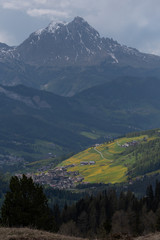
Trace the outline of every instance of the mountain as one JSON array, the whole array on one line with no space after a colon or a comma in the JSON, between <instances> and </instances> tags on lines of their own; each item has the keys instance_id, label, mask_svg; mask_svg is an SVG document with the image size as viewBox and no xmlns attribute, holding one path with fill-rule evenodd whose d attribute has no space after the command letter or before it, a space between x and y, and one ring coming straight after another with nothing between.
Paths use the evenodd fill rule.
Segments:
<instances>
[{"instance_id":1,"label":"mountain","mask_svg":"<svg viewBox=\"0 0 160 240\"><path fill-rule=\"evenodd\" d=\"M74 108L80 109L84 114L90 114L92 117L92 123L96 117L99 121L99 128L105 129L108 131L109 129L118 133L121 134L129 131L129 129L132 131L151 128L159 127L159 121L160 117L159 112L159 103L160 99L159 94L160 80L155 78L142 78L126 77L122 77L110 82L93 87L82 92L72 97L73 101Z\"/></svg>"},{"instance_id":2,"label":"mountain","mask_svg":"<svg viewBox=\"0 0 160 240\"><path fill-rule=\"evenodd\" d=\"M124 46L122 46L117 42L112 39L106 38L101 38L98 32L87 23L84 19L80 17L76 17L72 22L66 23L56 23L51 22L47 28L39 30L31 34L27 40L26 40L16 49L20 57L24 62L35 65L56 66L64 67L65 66L80 66L95 65L99 64L104 61L108 63L119 65L143 66L148 67L155 65L159 66L160 62L160 57L152 55L140 53L138 50Z\"/></svg>"},{"instance_id":3,"label":"mountain","mask_svg":"<svg viewBox=\"0 0 160 240\"><path fill-rule=\"evenodd\" d=\"M1 114L0 119L1 128L0 141L2 148L2 152L16 154L21 151L21 155L28 161L32 161L46 156L46 154L52 152L56 155L73 151L77 152L97 142L101 142L105 139L111 139L127 132L155 128L159 127L160 113L160 97L159 93L160 85L160 74L159 61L160 57L141 53L137 49L128 48L119 44L111 39L105 38L101 38L97 31L90 26L84 19L77 17L70 23L50 23L48 27L33 33L20 45L16 47L10 47L5 44L0 44L0 98L1 102L0 107ZM77 59L75 57L78 52ZM54 93L46 92L50 91Z\"/></svg>"},{"instance_id":4,"label":"mountain","mask_svg":"<svg viewBox=\"0 0 160 240\"><path fill-rule=\"evenodd\" d=\"M98 32L94 29L85 21L81 17L76 17L72 22L68 23L58 23L54 24L52 21L47 28L39 30L30 35L30 37L19 46L18 46L17 50L24 61L31 64L40 65L63 66L81 65L82 66L90 65L94 65L100 62L104 59L106 55L104 52L105 48L105 44L101 38Z\"/></svg>"},{"instance_id":5,"label":"mountain","mask_svg":"<svg viewBox=\"0 0 160 240\"><path fill-rule=\"evenodd\" d=\"M72 96L87 89L112 81L118 77L132 76L135 77L159 77L160 73L160 57L154 55L142 53L137 50L120 44L112 39L101 37L98 32L83 19L80 17L76 17L73 21L66 23L61 22L57 23L51 22L46 28L33 32L21 45L14 47L10 47L5 44L0 44L0 84L13 86L14 85L20 84L39 89L50 91L56 94L64 96Z\"/></svg>"},{"instance_id":6,"label":"mountain","mask_svg":"<svg viewBox=\"0 0 160 240\"><path fill-rule=\"evenodd\" d=\"M22 169L27 162L32 162L37 160L50 158L49 152L53 156L57 156L82 149L87 145L88 146L93 141L80 134L82 128L86 127L85 123L86 115L83 120L78 113L70 108L70 103L66 98L42 91L36 90L22 86L8 87L8 88L1 86L0 89L0 127L1 125L0 142L1 146L0 153L0 169L5 172L7 171L14 172L17 170ZM78 121L80 117L82 120ZM45 160L44 163L46 165Z\"/></svg>"}]
</instances>

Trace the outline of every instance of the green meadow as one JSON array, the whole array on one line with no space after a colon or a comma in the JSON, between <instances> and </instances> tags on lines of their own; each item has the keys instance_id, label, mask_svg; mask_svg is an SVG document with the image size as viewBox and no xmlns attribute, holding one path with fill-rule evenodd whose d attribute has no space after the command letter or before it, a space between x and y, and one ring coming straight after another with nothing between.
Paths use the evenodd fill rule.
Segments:
<instances>
[{"instance_id":1,"label":"green meadow","mask_svg":"<svg viewBox=\"0 0 160 240\"><path fill-rule=\"evenodd\" d=\"M94 183L118 183L127 181L129 175L129 171L136 162L135 152L137 147L144 146L155 139L159 138L159 136L155 135L150 136L146 134L141 134L143 135L132 137L126 137L117 139L112 142L105 143L98 145L93 146L77 154L62 162L59 166L65 166L73 164L75 166L68 168L68 171L79 171L79 175L85 177L83 182ZM91 165L84 165L83 161L84 162L94 161L95 164ZM122 146L127 143L129 143L128 147ZM135 144L132 145L133 141Z\"/></svg>"}]
</instances>

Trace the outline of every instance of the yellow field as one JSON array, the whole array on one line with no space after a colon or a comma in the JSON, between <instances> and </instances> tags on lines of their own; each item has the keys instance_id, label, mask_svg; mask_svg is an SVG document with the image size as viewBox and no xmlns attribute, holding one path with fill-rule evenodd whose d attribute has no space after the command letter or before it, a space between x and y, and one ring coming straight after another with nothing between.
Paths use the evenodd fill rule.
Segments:
<instances>
[{"instance_id":1,"label":"yellow field","mask_svg":"<svg viewBox=\"0 0 160 240\"><path fill-rule=\"evenodd\" d=\"M74 164L76 166L69 168L68 167L68 171L79 171L79 174L84 177L84 182L95 183L115 183L124 182L127 180L127 176L128 168L126 167L130 159L125 156L124 159L119 155L118 154L124 152L125 148L121 146L127 142L138 141L142 142L145 136L146 137L148 142L150 140L147 135L143 135L143 136L131 138L124 138L118 139L113 142L109 143L105 143L101 145L95 146L88 149L75 155L61 163L60 165L63 166ZM82 165L82 162L89 162L94 160L95 164L93 165Z\"/></svg>"}]
</instances>

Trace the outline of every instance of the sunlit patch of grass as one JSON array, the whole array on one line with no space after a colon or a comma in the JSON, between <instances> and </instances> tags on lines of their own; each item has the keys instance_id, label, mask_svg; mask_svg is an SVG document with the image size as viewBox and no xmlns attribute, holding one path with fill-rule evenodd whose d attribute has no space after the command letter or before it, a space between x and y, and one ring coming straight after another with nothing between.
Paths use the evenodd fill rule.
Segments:
<instances>
[{"instance_id":1,"label":"sunlit patch of grass","mask_svg":"<svg viewBox=\"0 0 160 240\"><path fill-rule=\"evenodd\" d=\"M99 138L100 136L101 135L94 133L90 132L86 132L85 131L81 132L81 134L82 135L88 138L95 140Z\"/></svg>"},{"instance_id":2,"label":"sunlit patch of grass","mask_svg":"<svg viewBox=\"0 0 160 240\"><path fill-rule=\"evenodd\" d=\"M112 166L109 165L105 166L97 168L98 167L92 168L92 171L89 171L88 169L82 173L84 177L84 181L94 183L115 183L122 182L127 180L126 171L127 173L127 168L120 166L110 167Z\"/></svg>"},{"instance_id":3,"label":"sunlit patch of grass","mask_svg":"<svg viewBox=\"0 0 160 240\"><path fill-rule=\"evenodd\" d=\"M97 183L117 183L126 181L127 177L128 167L135 163L135 157L131 154L127 154L125 155L120 153L125 152L126 148L121 146L128 142L137 141L143 144L146 141L143 141L144 137L149 141L155 139L155 137L148 138L145 134L141 136L128 138L126 137L118 139L112 142L102 144L98 146L90 148L73 156L62 163L62 165L67 165L74 164L75 166L68 169L68 171L79 171L79 174L84 177L84 182ZM96 165L82 165L82 162L88 162L90 161L94 161Z\"/></svg>"}]
</instances>

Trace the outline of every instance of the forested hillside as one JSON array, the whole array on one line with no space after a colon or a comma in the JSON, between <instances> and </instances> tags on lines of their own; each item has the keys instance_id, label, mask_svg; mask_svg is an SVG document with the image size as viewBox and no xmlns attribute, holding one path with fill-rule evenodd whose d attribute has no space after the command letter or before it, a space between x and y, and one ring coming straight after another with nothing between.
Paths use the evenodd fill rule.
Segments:
<instances>
[{"instance_id":1,"label":"forested hillside","mask_svg":"<svg viewBox=\"0 0 160 240\"><path fill-rule=\"evenodd\" d=\"M133 193L129 192L122 192L117 198L116 192L112 190L106 191L97 195L96 197L92 196L82 199L74 205L70 207L65 206L65 207L62 213L62 222L64 223L60 228L61 232L71 234L74 228L74 233L77 237L77 232L81 236L93 236L97 235L100 237L104 237L107 233L117 234L115 233L127 234L133 236L144 234L151 232L160 231L159 219L160 221L160 211L159 207L160 199L160 184L157 180L155 190L154 192L151 185L147 187L146 194L143 198L139 199L136 198Z\"/></svg>"}]
</instances>

